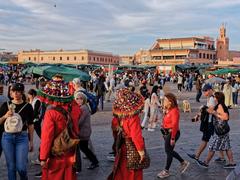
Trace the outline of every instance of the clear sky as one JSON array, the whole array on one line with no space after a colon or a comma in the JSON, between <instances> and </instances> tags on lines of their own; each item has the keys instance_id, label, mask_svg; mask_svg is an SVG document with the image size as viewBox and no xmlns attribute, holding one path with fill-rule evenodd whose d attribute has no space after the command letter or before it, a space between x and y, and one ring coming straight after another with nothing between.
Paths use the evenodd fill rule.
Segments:
<instances>
[{"instance_id":1,"label":"clear sky","mask_svg":"<svg viewBox=\"0 0 240 180\"><path fill-rule=\"evenodd\" d=\"M227 24L227 35L230 39L230 48L233 50L240 50L240 0L0 0L0 48L6 49L6 51L16 51L34 49L49 50L64 49L68 50L87 49L111 52L115 54L126 55L131 55L140 49L149 49L158 38L188 37L191 36L209 36L216 39L219 33L219 28L223 22Z\"/></svg>"}]
</instances>

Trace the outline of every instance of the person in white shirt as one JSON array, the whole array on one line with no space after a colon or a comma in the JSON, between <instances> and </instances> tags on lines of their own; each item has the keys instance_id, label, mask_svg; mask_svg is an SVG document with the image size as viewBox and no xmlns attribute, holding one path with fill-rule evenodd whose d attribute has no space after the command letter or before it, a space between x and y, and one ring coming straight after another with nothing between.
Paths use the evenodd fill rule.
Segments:
<instances>
[{"instance_id":1,"label":"person in white shirt","mask_svg":"<svg viewBox=\"0 0 240 180\"><path fill-rule=\"evenodd\" d=\"M182 90L183 78L181 75L178 75L177 82L178 91L180 92Z\"/></svg>"},{"instance_id":2,"label":"person in white shirt","mask_svg":"<svg viewBox=\"0 0 240 180\"><path fill-rule=\"evenodd\" d=\"M112 93L113 94L115 86L115 75L113 75L110 80L109 83L110 84L108 90L108 94L107 101L110 102L111 98Z\"/></svg>"},{"instance_id":3,"label":"person in white shirt","mask_svg":"<svg viewBox=\"0 0 240 180\"><path fill-rule=\"evenodd\" d=\"M144 102L143 117L144 117L141 124L142 129L146 128L145 127L145 125L149 117L150 103L150 93L146 93L145 98L144 96L145 100Z\"/></svg>"},{"instance_id":4,"label":"person in white shirt","mask_svg":"<svg viewBox=\"0 0 240 180\"><path fill-rule=\"evenodd\" d=\"M151 93L150 106L150 117L148 127L148 131L154 131L155 127L156 127L157 123L160 119L159 114L160 116L159 108L161 105L158 98L158 94L159 88L158 86L154 86Z\"/></svg>"},{"instance_id":5,"label":"person in white shirt","mask_svg":"<svg viewBox=\"0 0 240 180\"><path fill-rule=\"evenodd\" d=\"M223 91L225 98L225 105L229 108L233 106L232 90L232 87L228 78L226 81L226 84L224 84Z\"/></svg>"}]
</instances>

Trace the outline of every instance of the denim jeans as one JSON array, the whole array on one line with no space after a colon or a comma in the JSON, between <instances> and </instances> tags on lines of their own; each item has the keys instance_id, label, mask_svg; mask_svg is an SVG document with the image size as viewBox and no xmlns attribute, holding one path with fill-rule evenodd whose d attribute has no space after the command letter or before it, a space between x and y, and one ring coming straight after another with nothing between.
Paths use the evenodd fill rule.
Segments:
<instances>
[{"instance_id":1,"label":"denim jeans","mask_svg":"<svg viewBox=\"0 0 240 180\"><path fill-rule=\"evenodd\" d=\"M0 132L0 157L1 159L2 150L2 146L1 142L2 136L2 132Z\"/></svg>"},{"instance_id":2,"label":"denim jeans","mask_svg":"<svg viewBox=\"0 0 240 180\"><path fill-rule=\"evenodd\" d=\"M101 105L101 110L103 110L104 106L104 95L99 95L97 96L99 103L99 110Z\"/></svg>"},{"instance_id":3,"label":"denim jeans","mask_svg":"<svg viewBox=\"0 0 240 180\"><path fill-rule=\"evenodd\" d=\"M197 90L196 101L199 102L202 95L202 93L201 89L199 90Z\"/></svg>"},{"instance_id":4,"label":"denim jeans","mask_svg":"<svg viewBox=\"0 0 240 180\"><path fill-rule=\"evenodd\" d=\"M238 92L234 92L232 93L233 95L233 104L236 105L238 104Z\"/></svg>"},{"instance_id":5,"label":"denim jeans","mask_svg":"<svg viewBox=\"0 0 240 180\"><path fill-rule=\"evenodd\" d=\"M16 170L19 174L20 178L20 180L26 180L28 179L27 174L28 151L28 134L27 132L15 133L8 133L4 132L3 134L2 141L2 146L5 157L7 163L8 173L8 179L11 180L16 180Z\"/></svg>"}]
</instances>

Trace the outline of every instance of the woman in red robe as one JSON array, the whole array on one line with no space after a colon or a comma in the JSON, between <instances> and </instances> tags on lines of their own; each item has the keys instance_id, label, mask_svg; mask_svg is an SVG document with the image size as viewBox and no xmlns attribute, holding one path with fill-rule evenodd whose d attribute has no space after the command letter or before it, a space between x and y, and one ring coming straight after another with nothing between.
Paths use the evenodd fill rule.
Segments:
<instances>
[{"instance_id":1,"label":"woman in red robe","mask_svg":"<svg viewBox=\"0 0 240 180\"><path fill-rule=\"evenodd\" d=\"M49 180L51 179L56 180L60 179L67 180L76 180L76 172L72 165L75 163L75 148L69 151L60 156L54 156L51 152L52 147L54 139L64 130L67 124L67 120L63 113L54 108L59 107L65 109L71 117L73 125L71 135L72 133L73 138L77 138L77 134L79 133L78 122L81 112L76 102L72 100L67 91L61 91L62 94L55 94L54 99L52 95L54 90L52 90L50 85L44 89L39 93L41 97L40 98L49 105L53 106L47 109L46 114L45 112L42 128L41 140L40 149L40 158L42 169L42 180ZM54 81L50 83L56 86L64 87L64 83L62 86L60 81ZM58 95L58 98L55 96Z\"/></svg>"},{"instance_id":2,"label":"woman in red robe","mask_svg":"<svg viewBox=\"0 0 240 180\"><path fill-rule=\"evenodd\" d=\"M141 128L139 114L144 104L144 98L139 94L130 91L130 90L126 88L118 91L117 95L117 99L115 101L113 105L113 115L116 116L112 119L116 120L117 117L119 127L114 126L117 128L122 127L124 134L124 138L128 138L132 140L139 154L142 162L145 156L144 151L145 147ZM128 169L127 166L126 146L124 142L119 149L115 150L117 152L114 164L113 172L111 174L107 179L117 180L121 180L125 179L130 180L143 180L143 169L132 170Z\"/></svg>"}]
</instances>

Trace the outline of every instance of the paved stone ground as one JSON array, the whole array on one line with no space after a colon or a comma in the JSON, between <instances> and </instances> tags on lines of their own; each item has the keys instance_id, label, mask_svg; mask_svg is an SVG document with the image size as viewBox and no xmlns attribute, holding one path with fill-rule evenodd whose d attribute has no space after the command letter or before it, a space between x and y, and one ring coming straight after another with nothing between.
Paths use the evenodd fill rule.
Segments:
<instances>
[{"instance_id":1,"label":"paved stone ground","mask_svg":"<svg viewBox=\"0 0 240 180\"><path fill-rule=\"evenodd\" d=\"M231 170L223 169L222 164L218 164L212 161L208 169L201 168L193 161L187 157L186 152L193 152L199 145L201 138L201 134L199 130L199 123L192 123L191 119L195 114L199 108L200 105L206 103L206 99L202 97L201 103L195 103L195 90L192 92L186 92L178 93L176 89L176 84L167 84L167 88L172 92L176 93L179 99L179 103L180 105L183 99L188 99L191 103L192 109L192 113L185 113L181 112L181 136L177 143L175 150L185 159L191 162L189 169L181 176L178 171L179 163L174 158L170 171L172 175L166 179L173 180L224 180ZM112 116L111 109L111 103L106 103L104 111L101 111L92 116L92 126L93 132L91 138L98 158L100 162L100 167L93 170L87 170L86 168L89 164L89 160L83 159L83 171L78 175L78 179L85 180L104 180L111 171L113 163L108 161L106 157L111 150L111 146L113 141L111 131L111 120ZM150 132L143 130L146 146L151 158L151 165L149 169L144 170L144 180L152 180L157 179L156 174L165 167L166 156L164 150L164 142L158 126L155 132ZM231 142L233 148L234 158L237 163L240 161L240 144L238 140L240 123L240 109L230 109L230 122L231 130L230 134ZM7 170L4 155L1 156L0 163L0 180L7 180ZM40 167L30 163L28 170L29 178L31 180L35 179L34 174L40 170ZM29 160L36 159L37 155L36 151L39 143L39 139L35 137L35 152L29 154ZM207 153L206 149L200 159L204 159ZM31 86L27 86L28 89Z\"/></svg>"}]
</instances>

